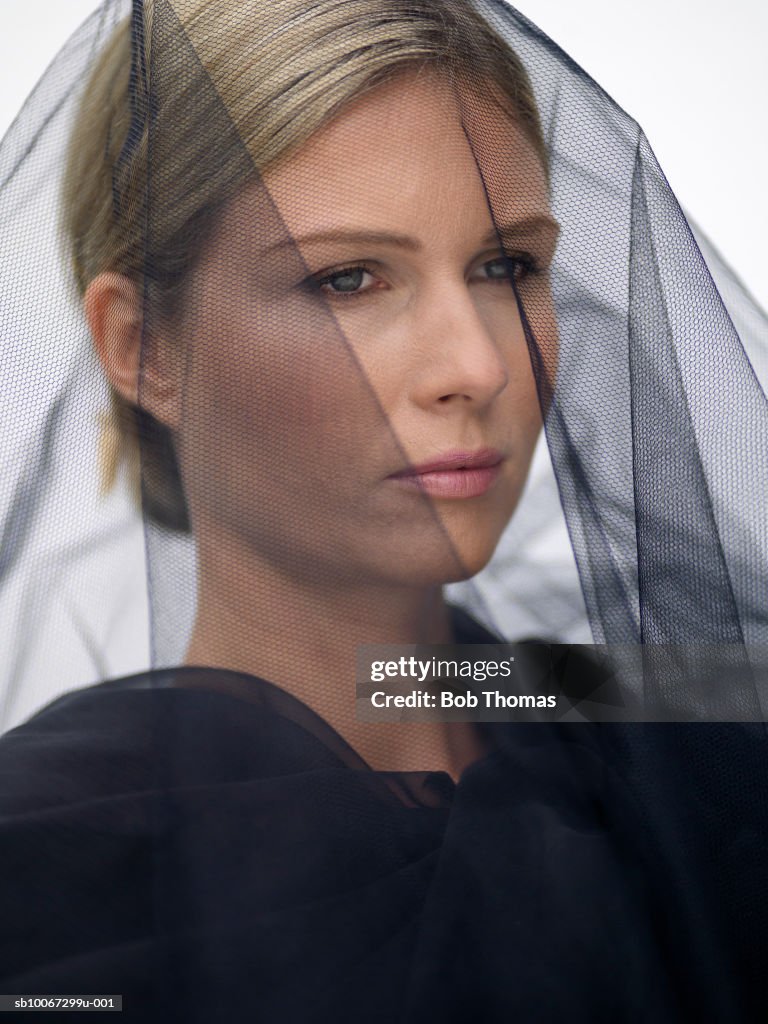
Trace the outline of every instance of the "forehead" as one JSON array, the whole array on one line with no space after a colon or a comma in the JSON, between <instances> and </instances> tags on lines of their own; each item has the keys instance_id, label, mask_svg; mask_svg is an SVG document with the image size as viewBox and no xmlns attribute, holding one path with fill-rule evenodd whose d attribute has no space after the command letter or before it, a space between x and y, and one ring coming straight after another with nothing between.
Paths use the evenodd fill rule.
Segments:
<instances>
[{"instance_id":1,"label":"forehead","mask_svg":"<svg viewBox=\"0 0 768 1024\"><path fill-rule=\"evenodd\" d=\"M448 236L479 230L492 224L487 197L492 196L494 220L509 222L548 211L545 175L538 155L522 128L489 97L479 91L456 87L433 72L404 72L353 101L289 158L264 173L263 180L290 232L303 233L330 227L411 231L418 229Z\"/></svg>"}]
</instances>

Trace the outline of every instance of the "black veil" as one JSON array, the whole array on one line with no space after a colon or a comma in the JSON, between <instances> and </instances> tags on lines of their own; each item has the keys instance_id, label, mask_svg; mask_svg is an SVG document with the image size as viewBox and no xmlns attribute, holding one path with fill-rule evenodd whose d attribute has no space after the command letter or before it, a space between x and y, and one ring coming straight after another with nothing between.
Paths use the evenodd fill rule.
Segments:
<instances>
[{"instance_id":1,"label":"black veil","mask_svg":"<svg viewBox=\"0 0 768 1024\"><path fill-rule=\"evenodd\" d=\"M548 37L501 0L362 0L215 5L205 0L105 0L51 65L0 147L2 396L5 463L0 526L0 599L6 636L1 709L0 773L4 879L16 879L3 941L3 992L122 993L135 1020L410 1020L763 1020L768 891L762 669L768 636L766 318L678 204L640 127ZM437 582L446 584L454 641L469 644L536 639L616 650L643 698L630 725L556 720L486 729L491 751L451 779L425 731L421 763L381 764L354 740L354 652L362 642L432 642ZM421 300L397 281L371 306L328 297L329 267L347 285L378 268L322 259L299 237L308 226L333 228L332 184L352 211L366 152L335 180L320 131L348 112L382 152L418 109L407 105L437 78L448 119L433 138L447 162L428 195L447 198L433 230L441 243L470 223L470 196L481 195L504 281L474 306ZM427 409L455 410L463 386L543 418L543 433L513 425L504 437L509 492L523 496L484 558L478 525L424 492L396 498L359 486L354 459L406 475L437 448L415 444ZM396 146L362 222L414 195L412 155ZM427 581L405 630L365 629L368 576L390 584L382 616L395 624L406 584ZM106 314L82 296L97 274L115 274ZM416 383L407 416L391 378L399 360ZM332 592L346 613L310 627L318 601ZM134 401L115 395L118 366L133 368ZM134 309L133 332L112 330L121 300ZM400 107L375 105L406 80ZM474 168L460 202L453 173ZM491 509L476 521L492 533L500 514ZM313 178L305 144L328 173ZM486 409L469 424L495 426Z\"/></svg>"}]
</instances>

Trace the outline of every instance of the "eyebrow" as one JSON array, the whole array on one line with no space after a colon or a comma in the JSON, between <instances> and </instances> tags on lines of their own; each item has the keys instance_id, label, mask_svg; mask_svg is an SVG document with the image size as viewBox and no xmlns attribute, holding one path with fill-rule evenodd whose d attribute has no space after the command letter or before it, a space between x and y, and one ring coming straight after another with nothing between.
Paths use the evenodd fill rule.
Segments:
<instances>
[{"instance_id":1,"label":"eyebrow","mask_svg":"<svg viewBox=\"0 0 768 1024\"><path fill-rule=\"evenodd\" d=\"M342 242L358 244L373 244L393 246L414 252L420 251L423 247L419 240L411 236L385 231L330 229L283 240L263 249L261 253L266 254L289 246L325 242ZM498 224L485 238L480 241L480 245L494 245L501 239L504 244L535 231L544 229L556 238L560 231L560 226L554 218L546 214L536 214L508 224Z\"/></svg>"}]
</instances>

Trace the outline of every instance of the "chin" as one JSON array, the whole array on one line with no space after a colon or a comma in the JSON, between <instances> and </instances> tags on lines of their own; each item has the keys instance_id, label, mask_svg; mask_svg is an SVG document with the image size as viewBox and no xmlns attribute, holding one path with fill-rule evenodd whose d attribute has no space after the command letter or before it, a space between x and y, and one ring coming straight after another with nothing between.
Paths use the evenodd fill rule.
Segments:
<instances>
[{"instance_id":1,"label":"chin","mask_svg":"<svg viewBox=\"0 0 768 1024\"><path fill-rule=\"evenodd\" d=\"M499 503L478 515L472 514L446 515L442 518L445 529L445 538L449 541L453 556L449 564L445 564L445 583L467 580L482 571L490 562L513 514L517 501L517 494L514 500L503 504Z\"/></svg>"},{"instance_id":2,"label":"chin","mask_svg":"<svg viewBox=\"0 0 768 1024\"><path fill-rule=\"evenodd\" d=\"M385 556L382 548L382 558L375 570L377 576L384 577L392 583L412 587L434 587L466 580L474 576L487 566L493 555L501 535L497 530L490 534L478 530L462 543L450 542L445 533L430 538L422 536L414 537L411 543L397 545L397 551L390 548Z\"/></svg>"},{"instance_id":3,"label":"chin","mask_svg":"<svg viewBox=\"0 0 768 1024\"><path fill-rule=\"evenodd\" d=\"M461 564L452 566L454 571L450 572L447 566L440 582L444 584L462 582L473 577L483 570L489 563L496 547L495 542L492 546L468 552L461 553L460 558Z\"/></svg>"}]
</instances>

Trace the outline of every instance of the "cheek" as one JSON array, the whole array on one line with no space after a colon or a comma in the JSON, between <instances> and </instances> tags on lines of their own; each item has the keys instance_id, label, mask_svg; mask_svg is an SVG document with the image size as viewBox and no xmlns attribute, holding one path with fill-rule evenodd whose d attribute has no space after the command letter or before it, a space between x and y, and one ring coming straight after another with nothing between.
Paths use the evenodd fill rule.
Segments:
<instances>
[{"instance_id":1,"label":"cheek","mask_svg":"<svg viewBox=\"0 0 768 1024\"><path fill-rule=\"evenodd\" d=\"M529 351L530 359L541 395L541 399L545 409L548 407L556 381L559 357L559 336L553 297L547 275L541 275L521 284L519 291L520 300L529 330L529 338L533 347Z\"/></svg>"},{"instance_id":2,"label":"cheek","mask_svg":"<svg viewBox=\"0 0 768 1024\"><path fill-rule=\"evenodd\" d=\"M487 331L507 369L509 383L497 400L497 406L516 421L521 430L535 429L541 425L541 401L538 396L539 386L546 392L557 361L557 330L548 288L537 283L532 286L523 282L518 286L519 304L511 290L506 294L492 294L483 298L479 310Z\"/></svg>"},{"instance_id":3,"label":"cheek","mask_svg":"<svg viewBox=\"0 0 768 1024\"><path fill-rule=\"evenodd\" d=\"M351 468L354 454L380 440L382 416L375 397L355 357L330 318L314 307L310 312L299 303L277 307L273 302L269 318L259 312L259 304L233 300L220 309L215 302L206 304L207 321L197 325L190 339L190 358L187 366L181 435L187 461L199 484L231 494L253 484L261 494L268 487L272 501L280 502L279 490L295 497L297 490L305 492L312 481L326 481L332 471L341 491L345 491L345 464Z\"/></svg>"}]
</instances>

